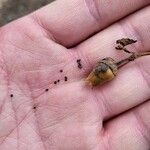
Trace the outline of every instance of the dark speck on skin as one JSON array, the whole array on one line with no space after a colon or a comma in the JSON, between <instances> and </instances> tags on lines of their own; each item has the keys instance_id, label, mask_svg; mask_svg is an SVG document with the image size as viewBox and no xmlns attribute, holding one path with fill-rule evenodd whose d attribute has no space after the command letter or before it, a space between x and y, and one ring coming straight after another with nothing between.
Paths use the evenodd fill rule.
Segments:
<instances>
[{"instance_id":1,"label":"dark speck on skin","mask_svg":"<svg viewBox=\"0 0 150 150\"><path fill-rule=\"evenodd\" d=\"M69 79L65 76L64 79L66 81Z\"/></svg>"},{"instance_id":2,"label":"dark speck on skin","mask_svg":"<svg viewBox=\"0 0 150 150\"><path fill-rule=\"evenodd\" d=\"M81 63L81 59L77 59L78 64L80 61Z\"/></svg>"},{"instance_id":3,"label":"dark speck on skin","mask_svg":"<svg viewBox=\"0 0 150 150\"><path fill-rule=\"evenodd\" d=\"M61 68L60 72L62 73L63 71Z\"/></svg>"},{"instance_id":4,"label":"dark speck on skin","mask_svg":"<svg viewBox=\"0 0 150 150\"><path fill-rule=\"evenodd\" d=\"M57 81L54 81L54 84L57 84Z\"/></svg>"},{"instance_id":5,"label":"dark speck on skin","mask_svg":"<svg viewBox=\"0 0 150 150\"><path fill-rule=\"evenodd\" d=\"M13 97L13 94L11 94L10 97Z\"/></svg>"},{"instance_id":6,"label":"dark speck on skin","mask_svg":"<svg viewBox=\"0 0 150 150\"><path fill-rule=\"evenodd\" d=\"M77 59L77 61L76 61L78 65L78 68L81 69L82 69L81 59Z\"/></svg>"},{"instance_id":7,"label":"dark speck on skin","mask_svg":"<svg viewBox=\"0 0 150 150\"><path fill-rule=\"evenodd\" d=\"M36 106L34 106L33 109L36 109Z\"/></svg>"},{"instance_id":8,"label":"dark speck on skin","mask_svg":"<svg viewBox=\"0 0 150 150\"><path fill-rule=\"evenodd\" d=\"M45 89L46 92L50 90L49 89Z\"/></svg>"}]
</instances>

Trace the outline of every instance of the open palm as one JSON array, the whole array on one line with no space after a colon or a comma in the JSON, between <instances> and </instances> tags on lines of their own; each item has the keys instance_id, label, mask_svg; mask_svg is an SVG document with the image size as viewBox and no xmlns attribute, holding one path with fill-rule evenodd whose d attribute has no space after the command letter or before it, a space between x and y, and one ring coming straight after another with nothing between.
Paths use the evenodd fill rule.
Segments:
<instances>
[{"instance_id":1,"label":"open palm","mask_svg":"<svg viewBox=\"0 0 150 150\"><path fill-rule=\"evenodd\" d=\"M127 57L125 53L114 51L115 41L123 37L130 37L138 40L138 43L128 48L134 51L149 51L150 47L149 36L150 38L150 11L149 0L104 1L88 0L59 0L27 16L5 26L0 29L0 128L0 150L99 150L148 150L150 147L150 62L150 56L140 58L120 69L119 73L116 79L100 87L92 88L85 85L84 80L96 62L100 59L109 56L117 60ZM78 68L76 60L81 58L82 69ZM67 77L67 82L63 79ZM57 84L53 83L60 80Z\"/></svg>"}]
</instances>

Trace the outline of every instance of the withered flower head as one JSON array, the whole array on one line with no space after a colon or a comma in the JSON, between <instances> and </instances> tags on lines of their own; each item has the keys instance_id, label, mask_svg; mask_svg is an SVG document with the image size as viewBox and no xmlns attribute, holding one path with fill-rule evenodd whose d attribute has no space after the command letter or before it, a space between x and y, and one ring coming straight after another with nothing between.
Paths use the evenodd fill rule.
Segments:
<instances>
[{"instance_id":1,"label":"withered flower head","mask_svg":"<svg viewBox=\"0 0 150 150\"><path fill-rule=\"evenodd\" d=\"M110 57L105 58L99 61L91 72L86 79L86 83L91 86L95 86L100 85L104 83L113 79L117 74L118 69L123 66L130 62L130 61L134 61L135 59L140 57L143 56L150 55L150 52L147 52L137 53L129 51L125 46L129 45L130 44L136 43L138 41L131 39L127 38L123 38L121 39L116 41L116 43L119 45L115 48L118 50L121 50L131 55L129 57L124 59L117 62L113 59Z\"/></svg>"},{"instance_id":2,"label":"withered flower head","mask_svg":"<svg viewBox=\"0 0 150 150\"><path fill-rule=\"evenodd\" d=\"M99 62L98 62L94 69L92 71L86 79L87 84L92 86L96 86L97 85L102 84L113 79L116 76L118 68L117 70L117 68L116 61L109 57L103 59Z\"/></svg>"}]
</instances>

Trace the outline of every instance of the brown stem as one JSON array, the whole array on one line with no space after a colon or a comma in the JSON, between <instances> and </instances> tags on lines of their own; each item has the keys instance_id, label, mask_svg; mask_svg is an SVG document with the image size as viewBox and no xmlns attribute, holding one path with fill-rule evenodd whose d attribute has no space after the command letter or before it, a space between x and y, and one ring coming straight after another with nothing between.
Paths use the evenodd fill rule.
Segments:
<instances>
[{"instance_id":1,"label":"brown stem","mask_svg":"<svg viewBox=\"0 0 150 150\"><path fill-rule=\"evenodd\" d=\"M117 62L116 64L118 67L119 68L125 65L131 61L133 61L138 58L143 56L150 55L150 52L144 52L142 53L134 53L131 55L129 57Z\"/></svg>"},{"instance_id":2,"label":"brown stem","mask_svg":"<svg viewBox=\"0 0 150 150\"><path fill-rule=\"evenodd\" d=\"M139 53L135 54L137 55L137 57L147 56L145 55L150 55L150 52L144 52L143 53Z\"/></svg>"}]
</instances>

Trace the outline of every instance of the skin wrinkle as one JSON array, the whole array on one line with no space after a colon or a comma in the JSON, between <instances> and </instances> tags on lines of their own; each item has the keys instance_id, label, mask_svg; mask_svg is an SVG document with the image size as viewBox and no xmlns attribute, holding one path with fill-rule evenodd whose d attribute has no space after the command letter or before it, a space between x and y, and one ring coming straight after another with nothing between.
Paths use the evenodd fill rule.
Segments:
<instances>
[{"instance_id":1,"label":"skin wrinkle","mask_svg":"<svg viewBox=\"0 0 150 150\"><path fill-rule=\"evenodd\" d=\"M131 32L136 33L133 35L137 36L138 40L138 45L140 48L141 49L145 49L144 42L144 40L142 36L141 36L139 31L138 28L135 27L133 23L132 25L132 22L128 22L130 27L132 28L130 29L134 31ZM135 46L134 44L132 45ZM137 47L135 47L135 48L136 48ZM137 50L137 52L138 52L138 51Z\"/></svg>"},{"instance_id":2,"label":"skin wrinkle","mask_svg":"<svg viewBox=\"0 0 150 150\"><path fill-rule=\"evenodd\" d=\"M33 54L31 55L30 56L30 57L35 55L35 51L32 52L32 50L24 49L21 47L17 45L11 41L7 40L8 44L9 44L14 47L18 49L17 50L21 52L22 51L24 51L30 54ZM38 55L43 56L43 53L38 53ZM38 59L37 57L34 59ZM32 57L33 59L35 58L33 57ZM17 52L16 53L17 55ZM41 59L39 59L39 60L40 60Z\"/></svg>"},{"instance_id":3,"label":"skin wrinkle","mask_svg":"<svg viewBox=\"0 0 150 150\"><path fill-rule=\"evenodd\" d=\"M4 62L4 57L2 53L2 51L0 51L0 65L3 65L1 66L0 66L1 72L0 73L4 73L4 77L6 74L5 70L4 72L4 67L6 67L5 60ZM0 35L1 33L1 27L0 29Z\"/></svg>"},{"instance_id":4,"label":"skin wrinkle","mask_svg":"<svg viewBox=\"0 0 150 150\"><path fill-rule=\"evenodd\" d=\"M143 73L143 77L144 76L147 83L150 89L150 81L147 80L146 75L146 73L149 77L150 76L150 72L149 74L148 70L144 69L146 70L144 70L145 72L140 71ZM141 64L138 65L142 67L139 68L143 68L141 65Z\"/></svg>"},{"instance_id":5,"label":"skin wrinkle","mask_svg":"<svg viewBox=\"0 0 150 150\"><path fill-rule=\"evenodd\" d=\"M111 150L109 140L110 142L110 137L108 132L107 131L107 126L106 128L104 122L103 125L104 123L103 130L101 131L103 135L102 138L103 136L103 142L105 149L106 150Z\"/></svg>"},{"instance_id":6,"label":"skin wrinkle","mask_svg":"<svg viewBox=\"0 0 150 150\"><path fill-rule=\"evenodd\" d=\"M30 109L29 111L24 117L16 126L10 133L6 135L6 136L2 142L1 145L2 145L9 136L15 129L16 131L16 128L20 128L19 127L24 120L30 115L30 111L31 113L33 112L31 107L31 111ZM38 132L34 130L37 134L40 138L41 137L39 133L38 135ZM19 130L17 130L18 133L16 134L19 134ZM18 147L19 147L19 143L18 142ZM41 143L43 143L44 146L44 142ZM36 116L35 118L37 119ZM42 139L40 140L42 141ZM35 113L34 112L34 114L35 114ZM32 129L33 129L33 128L32 127ZM19 137L19 136L18 135L18 137ZM18 141L19 141L19 140L18 139ZM45 150L46 150L46 149L45 148ZM19 148L18 148L18 149L19 149Z\"/></svg>"},{"instance_id":7,"label":"skin wrinkle","mask_svg":"<svg viewBox=\"0 0 150 150\"><path fill-rule=\"evenodd\" d=\"M103 117L108 116L105 114L110 114L111 112L110 108L111 108L108 103L106 99L106 97L103 91L102 90L102 89L99 91L101 96L99 99L97 95L96 97L96 91L95 93L93 89L93 91L95 94L95 96L93 96L97 99L98 104L99 102L98 101L101 101L104 107L105 113L104 111L102 115ZM103 121L105 121L105 118L103 118ZM102 107L102 106L101 105L101 107ZM102 113L102 112L101 111L101 113Z\"/></svg>"},{"instance_id":8,"label":"skin wrinkle","mask_svg":"<svg viewBox=\"0 0 150 150\"><path fill-rule=\"evenodd\" d=\"M23 51L33 54L35 54L30 51L26 50L25 50L18 46L12 42L11 41L7 41L8 43L9 44L14 47L18 49L17 50ZM12 73L11 71L11 75L9 71L9 74L8 71L7 71L8 72L6 73L10 75L9 76L12 76L13 71ZM7 66L5 67L6 69L7 70L9 70L7 68ZM16 53L18 52L13 51ZM13 70L12 67L11 70ZM30 54L30 56L31 56L31 55ZM14 65L14 62L13 63ZM15 70L15 69L14 68L14 70Z\"/></svg>"},{"instance_id":9,"label":"skin wrinkle","mask_svg":"<svg viewBox=\"0 0 150 150\"><path fill-rule=\"evenodd\" d=\"M7 83L7 93L10 93L8 92L9 90L10 80L7 75L7 81L6 79ZM10 134L14 131L15 127L14 130L13 128L11 132L10 130L10 132L4 139L0 144L2 145ZM13 102L11 100L11 104L12 108L14 111L16 123L17 124L16 116L15 111L13 106ZM18 143L17 141L17 145L18 147ZM16 127L17 127L17 126L16 125ZM18 133L17 132L17 134L18 134ZM18 140L18 137L17 138Z\"/></svg>"},{"instance_id":10,"label":"skin wrinkle","mask_svg":"<svg viewBox=\"0 0 150 150\"><path fill-rule=\"evenodd\" d=\"M68 113L69 115L66 116L62 118L59 118L59 121L56 122L57 122L51 125L51 126L54 126L54 125L60 124L61 122L63 122L65 119L68 119L68 116L69 116L69 118L79 111L78 110L76 110L76 107L80 107L80 105L83 105L83 104L85 101L82 101L82 103L80 105L79 106L74 106L73 108L75 109L75 111L72 112L72 113ZM50 136L54 133L54 130L49 137L46 138L50 138ZM47 126L44 129L50 127L50 126ZM57 127L54 128L56 129ZM60 122L60 121L62 121ZM61 120L60 120L61 119ZM43 129L43 128L42 128ZM48 140L48 139L47 139Z\"/></svg>"},{"instance_id":11,"label":"skin wrinkle","mask_svg":"<svg viewBox=\"0 0 150 150\"><path fill-rule=\"evenodd\" d=\"M28 126L30 126L31 129L36 133L39 138L41 135L40 136L36 129L34 129L29 123ZM34 114L34 113L33 112L33 114ZM41 140L40 139L40 141L41 141Z\"/></svg>"},{"instance_id":12,"label":"skin wrinkle","mask_svg":"<svg viewBox=\"0 0 150 150\"><path fill-rule=\"evenodd\" d=\"M40 16L39 18L36 11L31 14L32 15L27 16L30 20L31 18L31 22L32 20L36 27L37 26L39 28L43 35L43 37L48 38L46 39L51 40L58 44L55 38L51 32L49 31L51 30L49 30L44 26L42 21L40 20ZM24 34L28 35L32 40L33 38L25 32Z\"/></svg>"},{"instance_id":13,"label":"skin wrinkle","mask_svg":"<svg viewBox=\"0 0 150 150\"><path fill-rule=\"evenodd\" d=\"M17 140L18 138L17 142L18 140L17 145L17 149L19 149L19 130L18 129L21 124L30 113L32 111L32 107L31 106L31 111L29 111L19 123L16 123L16 126L11 132L7 135L6 136L2 142L1 145L2 145L11 133L16 129L17 129ZM15 110L13 106L13 101L11 101L12 105L12 107L15 113ZM15 117L16 122L17 122L17 115L16 117L17 113L14 114L16 114ZM41 143L43 143L44 146L44 142ZM40 140L42 141L42 139ZM44 149L46 150L46 148Z\"/></svg>"},{"instance_id":14,"label":"skin wrinkle","mask_svg":"<svg viewBox=\"0 0 150 150\"><path fill-rule=\"evenodd\" d=\"M133 115L134 115L139 125L140 125L141 129L140 129L139 130L141 134L146 141L149 146L150 144L149 145L150 141L148 138L149 137L145 137L147 136L143 133L143 130L140 130L143 129L147 130L146 131L146 133L150 133L150 129L148 127L143 121L142 117L141 117L139 112L138 109L133 111ZM149 100L150 102L150 99Z\"/></svg>"},{"instance_id":15,"label":"skin wrinkle","mask_svg":"<svg viewBox=\"0 0 150 150\"><path fill-rule=\"evenodd\" d=\"M2 58L4 66L3 64L3 69L2 67L4 74L5 72L6 81L7 83L8 75L8 71L6 62L4 58L4 55L1 55L0 57ZM2 49L0 52L2 53Z\"/></svg>"},{"instance_id":16,"label":"skin wrinkle","mask_svg":"<svg viewBox=\"0 0 150 150\"><path fill-rule=\"evenodd\" d=\"M15 47L17 47L17 49L24 50L16 45L13 45L15 44L11 42L10 44L14 46ZM68 63L65 64L68 65ZM70 61L72 61L71 59ZM9 40L9 42L10 42L10 41ZM25 51L26 51L26 50L25 49ZM32 54L33 54L33 53L32 52ZM29 82L28 81L28 83L29 83ZM53 82L52 81L52 83L53 83ZM43 93L44 93L44 92L43 91Z\"/></svg>"},{"instance_id":17,"label":"skin wrinkle","mask_svg":"<svg viewBox=\"0 0 150 150\"><path fill-rule=\"evenodd\" d=\"M19 127L24 120L25 120L32 110L32 108L23 118L19 123L16 123L16 127L13 129L12 130L9 134L7 134L5 138L2 142L3 143L0 143L2 145L12 132L18 128L19 128ZM14 118L17 120L17 117ZM12 103L12 105L13 105L13 104ZM17 131L18 133L18 130Z\"/></svg>"},{"instance_id":18,"label":"skin wrinkle","mask_svg":"<svg viewBox=\"0 0 150 150\"><path fill-rule=\"evenodd\" d=\"M42 95L45 94L45 88L47 88L48 87L50 91L50 89L53 89L54 87L55 86L50 87L49 88L48 86L53 85L53 81L49 81L48 83L47 81L47 84L42 86L40 89L44 91L42 93L35 97L33 97L34 99L37 98ZM27 81L29 79L26 79L26 83L27 82L29 87L30 84L29 81ZM69 64L70 63L66 63L66 66ZM71 82L67 82L66 84L70 83ZM57 88L59 88L57 86L54 88ZM65 66L65 65L63 66L64 68ZM77 81L72 81L75 82ZM31 86L30 89L31 91ZM72 60L71 59L71 61L72 61Z\"/></svg>"},{"instance_id":19,"label":"skin wrinkle","mask_svg":"<svg viewBox=\"0 0 150 150\"><path fill-rule=\"evenodd\" d=\"M39 123L37 117L37 112L35 111L34 113L36 121L36 127L38 131L39 134L38 134L40 138L44 148L44 150L47 150L46 146L43 139L41 135L42 135L41 132L39 125Z\"/></svg>"},{"instance_id":20,"label":"skin wrinkle","mask_svg":"<svg viewBox=\"0 0 150 150\"><path fill-rule=\"evenodd\" d=\"M136 60L134 63L137 69L137 71L138 69L140 73L146 84L148 88L149 89L150 89L150 85L147 78L144 76L144 72L143 73L142 69L145 70L142 68L141 70L140 63L136 63L138 62Z\"/></svg>"},{"instance_id":21,"label":"skin wrinkle","mask_svg":"<svg viewBox=\"0 0 150 150\"><path fill-rule=\"evenodd\" d=\"M70 118L76 114L77 112L78 114L78 110L73 111L72 113L68 113L63 116L58 118L55 120L54 119L52 123L51 121L46 124L50 123L52 124L45 126L43 129L42 127L42 131L44 129L46 129L50 127L56 126L60 124L65 121L65 120ZM74 107L75 110L77 106L78 107L81 105L78 105ZM57 129L57 127L54 128Z\"/></svg>"},{"instance_id":22,"label":"skin wrinkle","mask_svg":"<svg viewBox=\"0 0 150 150\"><path fill-rule=\"evenodd\" d=\"M107 109L105 116L104 117L104 121L105 121L109 119L111 118L108 118L108 114L111 114L112 112L111 105L109 104L109 100L108 100L106 95L108 94L102 90L101 93L101 95L104 97L102 99L105 106L106 111Z\"/></svg>"},{"instance_id":23,"label":"skin wrinkle","mask_svg":"<svg viewBox=\"0 0 150 150\"><path fill-rule=\"evenodd\" d=\"M41 141L45 150L46 150L46 146L45 146L44 142L40 134L40 128L39 128L38 119L37 119L36 111L33 112L34 113L34 116L36 121L36 127L38 131L36 133L39 133L39 134L36 135L39 135L40 140L41 139ZM38 97L34 98L33 94L32 94L32 91L30 95L31 95L32 106L36 105L36 107L38 107L37 104L35 104L35 102L34 102L36 98L38 98ZM28 84L28 87L29 87L29 91L31 91L31 88L29 83L29 80L26 78L26 80ZM31 107L31 110L33 110L33 108ZM41 94L42 95L42 94ZM36 108L37 109L37 108Z\"/></svg>"},{"instance_id":24,"label":"skin wrinkle","mask_svg":"<svg viewBox=\"0 0 150 150\"><path fill-rule=\"evenodd\" d=\"M99 11L98 5L99 7L98 2L98 0L84 0L88 9L89 12L97 22L101 22L99 21L102 20L102 17Z\"/></svg>"},{"instance_id":25,"label":"skin wrinkle","mask_svg":"<svg viewBox=\"0 0 150 150\"><path fill-rule=\"evenodd\" d=\"M61 121L62 122L66 119L67 119L73 116L79 112L78 110L78 106L79 108L87 101L85 100L84 100L80 102L80 105L79 103L73 106L73 110L72 108L71 113L68 113L63 116L56 119L55 123L54 123L51 125L50 126L55 126L53 125L61 124L59 122ZM50 106L57 108L60 108L60 106L54 105L48 105L46 102L45 107L46 109L46 105L48 109L49 107ZM71 109L67 107L66 107L66 109ZM50 127L48 126L46 126L45 128ZM40 107L42 107L41 105ZM58 120L60 121L57 121Z\"/></svg>"},{"instance_id":26,"label":"skin wrinkle","mask_svg":"<svg viewBox=\"0 0 150 150\"><path fill-rule=\"evenodd\" d=\"M102 112L102 110L98 109L99 111L99 120L97 121L99 124L99 130L100 128L99 133L100 133L99 136L100 138L100 135L104 134L102 135L108 135L106 134L107 130L106 132L104 125L104 121L102 117L103 116L104 116ZM100 105L98 97L97 98L96 93L93 89L91 92L91 93L95 100L99 108L101 107L102 109L102 106L99 107L99 103ZM106 144L105 140L109 141L108 140L107 138L103 140L105 141L103 142L105 147L105 150L109 150L109 149L108 146L109 148L108 142L106 145L105 142ZM105 107L106 103L105 105L104 100L102 100L103 98L101 100L103 105L104 105L105 110L106 109L106 105ZM105 137L103 136L102 136L103 138Z\"/></svg>"},{"instance_id":27,"label":"skin wrinkle","mask_svg":"<svg viewBox=\"0 0 150 150\"><path fill-rule=\"evenodd\" d=\"M56 122L54 124L51 124L50 126L46 126L46 127L42 128L42 131L43 129L46 129L50 127L54 126L55 128L53 128L52 132L50 133L49 136L46 137L44 137L44 141L48 141L48 140L51 140L51 138L55 132L55 130L57 130L57 126L64 122L65 120L68 119L67 116L63 118L61 118L62 119ZM72 117L75 113L77 113L77 111L74 112L73 113L71 113L68 115L69 116L69 118ZM82 122L78 122L78 123L82 123ZM70 115L70 116L69 115ZM95 122L94 122L95 123ZM98 144L97 145L98 145ZM95 146L94 147L95 147Z\"/></svg>"},{"instance_id":28,"label":"skin wrinkle","mask_svg":"<svg viewBox=\"0 0 150 150\"><path fill-rule=\"evenodd\" d=\"M16 45L13 44L13 46L17 47L16 46ZM20 47L19 49L21 49ZM11 44L12 44L12 43L11 42ZM71 61L72 61L72 60L71 59Z\"/></svg>"},{"instance_id":29,"label":"skin wrinkle","mask_svg":"<svg viewBox=\"0 0 150 150\"><path fill-rule=\"evenodd\" d=\"M58 41L60 40L57 40L52 32L53 31L49 31L51 30L47 28L45 24L44 26L44 23L41 21L40 16L39 18L37 12L35 12L31 14L30 17L30 19L31 17L33 21L37 24L38 24L39 28L40 26L42 30L45 34L45 37L49 39L50 40L54 41L55 43L59 44L64 47L66 47L60 44L62 43Z\"/></svg>"},{"instance_id":30,"label":"skin wrinkle","mask_svg":"<svg viewBox=\"0 0 150 150\"><path fill-rule=\"evenodd\" d=\"M46 83L48 84L44 85L46 86L40 87L45 90L45 88L49 88L49 90L59 88L58 86L53 86L53 81L50 81ZM69 60L71 61L67 62L65 62L67 63L63 65L62 69L65 70L64 68L68 66L69 64L70 66L70 62L75 61L76 61L76 57L73 58ZM75 82L80 82L82 81L78 81L78 79L71 81L70 80L65 83L66 84L74 83ZM49 86L52 85L52 87ZM45 93L45 91L42 92ZM35 98L37 98L36 96ZM56 64L56 66L57 66L57 65ZM60 82L60 84L61 84L61 83Z\"/></svg>"},{"instance_id":31,"label":"skin wrinkle","mask_svg":"<svg viewBox=\"0 0 150 150\"><path fill-rule=\"evenodd\" d=\"M36 112L37 111L32 112L34 113L34 115L36 122L36 127L38 131L35 133L39 133L40 134L36 134L40 136L39 137L41 140L43 146L45 150L46 150L46 147L42 138L40 135L41 132L40 131L40 130L37 117ZM32 91L30 95L31 95L31 99L32 103L31 101L33 107L35 104L34 100L35 101L34 95L33 97ZM31 91L31 87L30 86L29 81L26 77L26 79L29 89L29 91ZM36 103L36 107L38 107L37 105ZM31 109L32 110L33 110L32 106ZM38 98L37 96L36 98ZM41 93L41 95L42 95L42 94ZM36 109L37 109L38 108L36 108Z\"/></svg>"},{"instance_id":32,"label":"skin wrinkle","mask_svg":"<svg viewBox=\"0 0 150 150\"><path fill-rule=\"evenodd\" d=\"M3 101L1 106L0 107L0 114L1 116L2 112L5 102L5 98L6 100L7 94L6 97L4 97L2 101Z\"/></svg>"}]
</instances>

